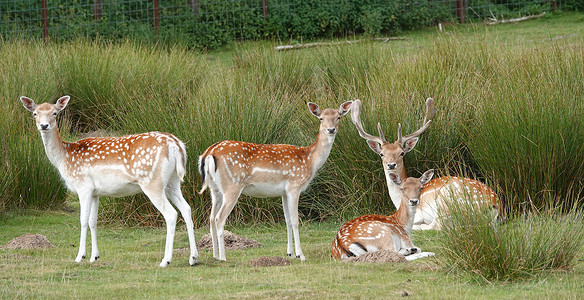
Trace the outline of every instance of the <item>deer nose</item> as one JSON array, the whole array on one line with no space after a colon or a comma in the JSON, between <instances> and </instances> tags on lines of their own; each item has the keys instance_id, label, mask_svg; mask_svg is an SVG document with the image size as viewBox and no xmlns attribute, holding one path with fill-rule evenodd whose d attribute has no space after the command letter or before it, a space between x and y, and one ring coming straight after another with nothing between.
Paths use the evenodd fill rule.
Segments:
<instances>
[{"instance_id":1,"label":"deer nose","mask_svg":"<svg viewBox=\"0 0 584 300\"><path fill-rule=\"evenodd\" d=\"M396 163L388 163L387 165L388 169L395 169L397 165Z\"/></svg>"},{"instance_id":2,"label":"deer nose","mask_svg":"<svg viewBox=\"0 0 584 300\"><path fill-rule=\"evenodd\" d=\"M410 199L410 201L411 205L415 206L419 203L419 199Z\"/></svg>"},{"instance_id":3,"label":"deer nose","mask_svg":"<svg viewBox=\"0 0 584 300\"><path fill-rule=\"evenodd\" d=\"M327 129L328 133L333 134L336 132L336 128L329 128Z\"/></svg>"},{"instance_id":4,"label":"deer nose","mask_svg":"<svg viewBox=\"0 0 584 300\"><path fill-rule=\"evenodd\" d=\"M40 129L43 130L47 130L49 128L49 124L40 124Z\"/></svg>"}]
</instances>

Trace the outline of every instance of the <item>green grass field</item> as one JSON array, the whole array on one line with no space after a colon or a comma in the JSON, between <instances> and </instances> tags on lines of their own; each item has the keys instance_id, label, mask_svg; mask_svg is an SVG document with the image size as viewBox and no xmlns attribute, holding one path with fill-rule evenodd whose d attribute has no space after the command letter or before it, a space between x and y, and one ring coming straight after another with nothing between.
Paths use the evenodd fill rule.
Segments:
<instances>
[{"instance_id":1,"label":"green grass field","mask_svg":"<svg viewBox=\"0 0 584 300\"><path fill-rule=\"evenodd\" d=\"M406 264L354 265L330 260L330 244L340 224L358 215L393 212L378 155L370 151L347 118L343 120L330 157L300 201L301 224L300 235L307 262L293 260L291 266L262 268L248 267L247 262L261 255L281 256L285 253L286 235L280 199L241 198L230 218L226 229L264 243L263 248L227 251L227 262L216 262L209 251L200 251L200 264L190 268L186 251L177 251L169 268L158 268L164 247L165 229L159 213L141 196L101 200L98 233L101 259L96 263L75 263L79 234L79 217L76 196L68 195L55 169L49 163L30 115L17 100L22 94L39 101L53 101L66 93L73 97L59 124L63 136L70 141L96 130L118 135L154 130L171 132L186 141L189 161L183 192L193 210L197 238L208 232L209 196L193 193L201 186L195 160L210 144L226 138L253 142L309 145L315 139L317 121L308 111L304 102L311 101L334 108L344 101L359 98L364 104L363 126L371 132L380 121L389 139L394 139L398 121L407 133L420 125L425 97L436 98L437 115L415 150L405 158L411 177L428 168L437 168L438 175L467 173L486 182L500 194L515 220L504 224L510 244L523 233L522 213L582 207L584 157L584 14L552 14L540 19L514 24L491 26L476 24L446 27L446 34L431 28L403 35L408 39L383 43L374 41L282 52L273 51L274 42L240 42L218 52L201 54L178 48L169 49L129 43L112 44L81 41L59 44L22 41L0 42L0 101L6 114L0 120L1 143L0 180L0 246L24 233L42 233L57 247L44 250L0 250L0 298L338 298L399 298L404 290L416 298L578 298L584 291L584 249L565 249L576 257L564 269L516 270L522 274L491 280L453 259L455 251L476 251L486 255L489 250L447 244L461 237L458 233L414 232L414 244L438 256ZM543 229L531 248L554 258L544 247L552 240L569 240L579 246L584 238L582 228L560 218L553 232ZM189 246L183 224L177 227L175 249ZM472 237L478 245L486 240L478 230ZM561 238L549 235L562 232Z\"/></svg>"},{"instance_id":2,"label":"green grass field","mask_svg":"<svg viewBox=\"0 0 584 300\"><path fill-rule=\"evenodd\" d=\"M249 267L247 262L260 256L284 256L286 235L283 223L243 226L227 226L227 230L261 242L264 247L241 250L227 250L227 262L214 261L210 250L200 250L199 262L195 267L188 266L188 250L176 251L171 265L165 270L157 266L164 250L165 228L132 228L111 225L98 227L98 241L101 257L96 263L91 264L86 260L78 264L73 261L77 253L78 235L78 214L74 212L27 211L24 215L5 215L0 221L0 245L14 237L27 233L42 233L57 247L41 250L0 250L0 266L3 271L0 277L1 298L163 298L167 299L192 298L398 298L404 290L417 299L450 299L475 298L536 299L546 298L577 299L584 288L584 263L579 262L573 270L545 272L532 278L511 283L486 282L462 273L450 272L442 266L441 250L437 232L414 232L415 244L424 250L437 252L437 257L400 264L356 264L333 261L330 257L330 244L340 224L331 222L302 224L300 231L307 262L293 260L290 266L264 267ZM184 225L177 227L175 249L189 247ZM208 227L196 229L197 239L208 232ZM580 261L584 257L580 250Z\"/></svg>"}]
</instances>

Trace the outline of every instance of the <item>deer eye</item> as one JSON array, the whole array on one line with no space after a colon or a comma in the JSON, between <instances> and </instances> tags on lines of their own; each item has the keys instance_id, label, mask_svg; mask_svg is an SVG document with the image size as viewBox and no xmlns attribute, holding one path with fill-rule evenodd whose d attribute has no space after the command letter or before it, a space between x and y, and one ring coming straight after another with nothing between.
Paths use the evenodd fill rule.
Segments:
<instances>
[{"instance_id":1,"label":"deer eye","mask_svg":"<svg viewBox=\"0 0 584 300\"><path fill-rule=\"evenodd\" d=\"M55 112L51 115L54 117L58 116L57 115L57 112Z\"/></svg>"},{"instance_id":2,"label":"deer eye","mask_svg":"<svg viewBox=\"0 0 584 300\"><path fill-rule=\"evenodd\" d=\"M405 154L405 152L401 152L399 156L403 157Z\"/></svg>"},{"instance_id":3,"label":"deer eye","mask_svg":"<svg viewBox=\"0 0 584 300\"><path fill-rule=\"evenodd\" d=\"M318 118L320 119L318 120L323 121L323 118L321 117Z\"/></svg>"},{"instance_id":4,"label":"deer eye","mask_svg":"<svg viewBox=\"0 0 584 300\"><path fill-rule=\"evenodd\" d=\"M341 119L340 115L338 118L337 116L337 120L340 120Z\"/></svg>"},{"instance_id":5,"label":"deer eye","mask_svg":"<svg viewBox=\"0 0 584 300\"><path fill-rule=\"evenodd\" d=\"M37 113L33 113L33 117L37 117Z\"/></svg>"},{"instance_id":6,"label":"deer eye","mask_svg":"<svg viewBox=\"0 0 584 300\"><path fill-rule=\"evenodd\" d=\"M383 153L379 153L379 154L380 157L384 157L384 154Z\"/></svg>"}]
</instances>

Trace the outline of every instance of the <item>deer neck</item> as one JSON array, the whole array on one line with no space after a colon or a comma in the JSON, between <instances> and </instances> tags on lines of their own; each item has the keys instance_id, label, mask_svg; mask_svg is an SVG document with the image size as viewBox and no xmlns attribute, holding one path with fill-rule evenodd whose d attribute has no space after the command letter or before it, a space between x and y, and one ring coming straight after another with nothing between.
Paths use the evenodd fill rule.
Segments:
<instances>
[{"instance_id":1,"label":"deer neck","mask_svg":"<svg viewBox=\"0 0 584 300\"><path fill-rule=\"evenodd\" d=\"M399 201L402 202L398 209L394 214L395 217L400 226L402 226L407 233L410 234L412 230L413 226L416 209L416 206L407 205L407 200L403 199Z\"/></svg>"},{"instance_id":2,"label":"deer neck","mask_svg":"<svg viewBox=\"0 0 584 300\"><path fill-rule=\"evenodd\" d=\"M45 150L47 156L52 164L60 170L63 163L64 163L67 152L65 144L60 137L58 128L54 128L54 129L47 132L41 130L41 135Z\"/></svg>"},{"instance_id":3,"label":"deer neck","mask_svg":"<svg viewBox=\"0 0 584 300\"><path fill-rule=\"evenodd\" d=\"M396 170L389 171L387 168L384 168L388 190L392 202L396 208L397 209L399 209L401 205L402 199L402 192L399 185L397 185L390 179L389 175L391 172L396 173L404 180L407 178L407 175L404 167L401 167Z\"/></svg>"},{"instance_id":4,"label":"deer neck","mask_svg":"<svg viewBox=\"0 0 584 300\"><path fill-rule=\"evenodd\" d=\"M326 134L319 130L319 133L315 142L311 146L307 147L309 164L312 166L313 175L323 166L327 159L330 153L333 144L335 139L335 135L331 136Z\"/></svg>"}]
</instances>

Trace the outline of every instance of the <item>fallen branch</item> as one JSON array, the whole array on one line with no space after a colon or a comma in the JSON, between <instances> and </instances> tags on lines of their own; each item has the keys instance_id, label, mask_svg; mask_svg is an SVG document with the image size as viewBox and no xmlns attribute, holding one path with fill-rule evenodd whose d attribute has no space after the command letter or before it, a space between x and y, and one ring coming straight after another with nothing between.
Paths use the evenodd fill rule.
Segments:
<instances>
[{"instance_id":1,"label":"fallen branch","mask_svg":"<svg viewBox=\"0 0 584 300\"><path fill-rule=\"evenodd\" d=\"M273 48L278 51L298 49L305 48L317 47L322 46L329 46L343 44L353 44L360 43L362 40L354 40L350 41L330 42L318 42L302 44L288 45L284 45ZM385 42L392 40L405 40L408 38L402 37L388 37L384 38L374 38L373 40Z\"/></svg>"},{"instance_id":2,"label":"fallen branch","mask_svg":"<svg viewBox=\"0 0 584 300\"><path fill-rule=\"evenodd\" d=\"M508 23L514 23L523 21L536 18L539 18L545 15L545 12L542 13L538 15L523 16L525 17L523 17L506 20L497 20L494 16L493 18L489 18L490 21L485 23L488 25L492 25Z\"/></svg>"}]
</instances>

